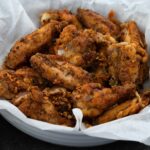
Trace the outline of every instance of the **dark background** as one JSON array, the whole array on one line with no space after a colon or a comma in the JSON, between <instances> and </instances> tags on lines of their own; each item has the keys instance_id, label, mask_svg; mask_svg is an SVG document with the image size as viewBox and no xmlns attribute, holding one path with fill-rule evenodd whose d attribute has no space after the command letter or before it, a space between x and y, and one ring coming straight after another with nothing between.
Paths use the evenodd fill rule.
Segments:
<instances>
[{"instance_id":1,"label":"dark background","mask_svg":"<svg viewBox=\"0 0 150 150\"><path fill-rule=\"evenodd\" d=\"M61 150L63 149L70 150L70 147L65 147L51 144L40 141L33 138L23 133L17 129L15 128L7 122L0 116L0 150ZM124 142L121 141L102 146L95 147L91 148L71 148L71 150L76 150L80 149L87 150L112 150L110 149L117 150L150 150L150 147L144 145L139 143L133 142Z\"/></svg>"}]
</instances>

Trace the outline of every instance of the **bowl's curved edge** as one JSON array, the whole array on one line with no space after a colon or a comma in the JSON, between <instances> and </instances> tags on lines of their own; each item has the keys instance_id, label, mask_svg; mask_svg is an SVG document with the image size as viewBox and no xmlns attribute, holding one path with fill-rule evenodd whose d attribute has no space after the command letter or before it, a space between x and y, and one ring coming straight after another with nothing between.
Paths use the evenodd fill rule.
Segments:
<instances>
[{"instance_id":1,"label":"bowl's curved edge","mask_svg":"<svg viewBox=\"0 0 150 150\"><path fill-rule=\"evenodd\" d=\"M43 141L46 142L54 144L62 145L66 146L81 147L87 147L98 146L115 142L114 140L110 140L106 139L97 138L85 135L81 133L77 134L73 133L72 134L62 133L50 131L43 131L39 129L34 127L27 124L26 124L16 117L12 116L11 114L6 111L3 111L1 114L8 122L21 131L35 138Z\"/></svg>"}]
</instances>

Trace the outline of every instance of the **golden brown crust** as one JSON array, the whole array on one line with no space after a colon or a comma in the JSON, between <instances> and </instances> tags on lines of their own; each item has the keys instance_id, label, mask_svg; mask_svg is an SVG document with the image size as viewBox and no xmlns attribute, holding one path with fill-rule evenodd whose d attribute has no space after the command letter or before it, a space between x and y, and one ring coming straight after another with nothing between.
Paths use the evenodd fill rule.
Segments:
<instances>
[{"instance_id":1,"label":"golden brown crust","mask_svg":"<svg viewBox=\"0 0 150 150\"><path fill-rule=\"evenodd\" d=\"M77 67L71 64L66 62L66 61L59 60L59 56L53 55L35 54L37 55L32 56L30 62L31 60L32 67L36 69L42 76L43 77L50 81L54 84L62 86L68 89L73 89L79 85L84 83L89 82L92 80L90 74L86 71L79 67Z\"/></svg>"},{"instance_id":2,"label":"golden brown crust","mask_svg":"<svg viewBox=\"0 0 150 150\"><path fill-rule=\"evenodd\" d=\"M119 83L123 84L127 83L131 83L139 85L142 85L149 75L148 74L148 70L147 62L144 62L143 64L143 56L139 55L137 51L138 51L136 46L134 44L130 44L123 42L122 43L116 44L111 45L108 50L108 55L109 71L111 78L111 82L114 83Z\"/></svg>"},{"instance_id":3,"label":"golden brown crust","mask_svg":"<svg viewBox=\"0 0 150 150\"><path fill-rule=\"evenodd\" d=\"M38 29L32 33L27 35L15 43L15 44L12 48L7 57L5 61L5 66L9 68L14 69L20 65L26 62L31 56L40 51L42 47L50 43L52 40L55 32L61 28L59 22L52 22L44 26L39 29Z\"/></svg>"},{"instance_id":4,"label":"golden brown crust","mask_svg":"<svg viewBox=\"0 0 150 150\"><path fill-rule=\"evenodd\" d=\"M121 35L120 37L121 41L127 42L131 44L135 45L137 51L137 55L138 53L142 58L143 63L147 63L148 61L148 55L147 48L144 35L143 34L139 29L135 21L129 21L129 22L122 24L122 28Z\"/></svg>"},{"instance_id":5,"label":"golden brown crust","mask_svg":"<svg viewBox=\"0 0 150 150\"><path fill-rule=\"evenodd\" d=\"M60 17L57 10L48 10L50 11L43 12L41 15L40 20L41 26L45 25L51 22L52 20L59 21Z\"/></svg>"},{"instance_id":6,"label":"golden brown crust","mask_svg":"<svg viewBox=\"0 0 150 150\"><path fill-rule=\"evenodd\" d=\"M75 107L79 108L82 110L84 117L90 117L90 118L99 116L101 114L107 109L114 104L126 98L134 95L134 85L130 85L119 86L115 86L111 88L102 88L100 84L96 83L88 83L90 84L85 84L81 86L78 87L77 90L73 92L73 98Z\"/></svg>"},{"instance_id":7,"label":"golden brown crust","mask_svg":"<svg viewBox=\"0 0 150 150\"><path fill-rule=\"evenodd\" d=\"M75 25L78 29L82 29L82 25L81 24L78 20L77 17L66 9L63 10L58 12L60 16L60 19L63 21L65 21L69 23L70 24L71 24Z\"/></svg>"},{"instance_id":8,"label":"golden brown crust","mask_svg":"<svg viewBox=\"0 0 150 150\"><path fill-rule=\"evenodd\" d=\"M72 119L73 118L69 118L69 119L65 117L60 115L60 113L55 107L55 106L47 96L41 91L36 87L31 87L29 91L25 93L21 93L15 97L12 101L12 103L18 107L25 115L31 118L39 120L48 122L50 123L63 125L72 126L74 125L74 121L70 119Z\"/></svg>"},{"instance_id":9,"label":"golden brown crust","mask_svg":"<svg viewBox=\"0 0 150 150\"><path fill-rule=\"evenodd\" d=\"M46 80L40 77L40 75L31 68L27 68L18 69L16 72L12 70L1 70L0 73L0 97L4 98L9 99L13 98L15 95L22 91L26 91L29 88L34 85L39 85L37 86L42 87L46 86Z\"/></svg>"},{"instance_id":10,"label":"golden brown crust","mask_svg":"<svg viewBox=\"0 0 150 150\"><path fill-rule=\"evenodd\" d=\"M71 24L75 25L78 29L82 29L82 25L81 24L78 20L76 16L77 15L72 14L71 12L66 9L62 10L52 10L45 12L41 15L41 20L40 18L41 24L42 25L44 25L52 21L53 20L61 21L65 21L69 24Z\"/></svg>"},{"instance_id":11,"label":"golden brown crust","mask_svg":"<svg viewBox=\"0 0 150 150\"><path fill-rule=\"evenodd\" d=\"M65 27L61 33L59 38L56 41L56 43L54 47L55 54L63 56L66 60L67 61L77 66L80 66L84 68L90 67L94 64L97 57L97 51L96 53L97 47L106 47L111 44L114 43L116 43L116 40L112 37L109 35L103 35L91 29L79 30L77 30L76 26L72 25L69 25Z\"/></svg>"},{"instance_id":12,"label":"golden brown crust","mask_svg":"<svg viewBox=\"0 0 150 150\"><path fill-rule=\"evenodd\" d=\"M80 66L84 68L91 66L95 60L96 56L96 46L94 38L91 37L90 34L85 31L81 31L77 30L77 28L73 25L68 25L68 26L64 28L64 29L61 33L59 38L56 41L55 48L54 46L55 53L56 55L60 55L64 57L67 61L77 66Z\"/></svg>"},{"instance_id":13,"label":"golden brown crust","mask_svg":"<svg viewBox=\"0 0 150 150\"><path fill-rule=\"evenodd\" d=\"M122 41L130 43L133 43L139 46L140 46L140 47L145 49L146 47L146 45L144 37L138 27L135 21L130 21L126 23L124 23L122 24L121 39Z\"/></svg>"},{"instance_id":14,"label":"golden brown crust","mask_svg":"<svg viewBox=\"0 0 150 150\"><path fill-rule=\"evenodd\" d=\"M126 101L118 105L114 106L110 109L108 110L97 119L97 123L99 124L107 122L127 116L137 113L145 107L150 103L150 92L144 92L141 96L141 102L137 97L131 100Z\"/></svg>"},{"instance_id":15,"label":"golden brown crust","mask_svg":"<svg viewBox=\"0 0 150 150\"><path fill-rule=\"evenodd\" d=\"M71 93L66 90L65 88L59 87L54 87L50 88L47 88L43 90L43 92L49 99L55 107L55 108L58 112L60 116L70 119L74 119L72 112L73 104L71 97Z\"/></svg>"},{"instance_id":16,"label":"golden brown crust","mask_svg":"<svg viewBox=\"0 0 150 150\"><path fill-rule=\"evenodd\" d=\"M93 11L86 9L78 9L77 14L79 19L85 27L90 28L91 28L96 31L100 32L104 34L109 34L114 36L118 34L119 31L117 26L112 22L103 16Z\"/></svg>"}]
</instances>

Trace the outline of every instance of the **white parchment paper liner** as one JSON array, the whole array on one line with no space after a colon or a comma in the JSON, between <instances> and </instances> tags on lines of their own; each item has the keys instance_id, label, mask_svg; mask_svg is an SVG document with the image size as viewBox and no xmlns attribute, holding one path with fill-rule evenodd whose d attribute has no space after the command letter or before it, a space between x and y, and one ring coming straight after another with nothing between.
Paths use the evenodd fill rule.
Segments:
<instances>
[{"instance_id":1,"label":"white parchment paper liner","mask_svg":"<svg viewBox=\"0 0 150 150\"><path fill-rule=\"evenodd\" d=\"M31 32L37 28L39 23L39 15L44 11L50 9L58 9L67 8L74 12L75 12L78 7L87 8L94 10L106 16L111 9L116 10L118 18L122 21L135 20L138 24L141 30L145 33L146 41L148 45L149 53L150 51L150 0L107 0L103 1L99 0L35 0L0 0L1 4L0 5L0 63L1 65L5 57L16 40L26 34ZM79 109L74 109L73 112L75 115L77 122L75 128L66 127L57 125L54 125L39 121L28 118L14 106L7 101L3 100L0 100L0 113L3 113L5 111L12 114L12 117L17 117L25 123L44 131L46 130L70 133L74 132L82 132L82 133L90 136L108 139L138 141L145 144L150 145L150 106L146 107L143 111L138 114L127 117L114 121L86 129L82 123L83 115ZM150 87L150 82L148 81L145 85L145 87Z\"/></svg>"}]
</instances>

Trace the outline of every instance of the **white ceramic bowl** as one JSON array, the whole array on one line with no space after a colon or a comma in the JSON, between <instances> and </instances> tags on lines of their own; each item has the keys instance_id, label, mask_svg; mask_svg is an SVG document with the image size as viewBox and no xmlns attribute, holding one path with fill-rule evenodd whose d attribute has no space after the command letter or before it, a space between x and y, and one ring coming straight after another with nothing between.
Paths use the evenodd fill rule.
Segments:
<instances>
[{"instance_id":1,"label":"white ceramic bowl","mask_svg":"<svg viewBox=\"0 0 150 150\"><path fill-rule=\"evenodd\" d=\"M76 132L71 132L66 133L62 131L63 132L49 131L43 131L39 129L29 125L29 124L24 123L23 121L16 117L12 115L12 114L5 110L2 110L1 113L2 116L11 124L15 127L22 131L23 132L33 137L46 142L56 144L68 146L83 147L95 146L107 144L113 142L112 140L97 138L92 137L82 134L80 131Z\"/></svg>"}]
</instances>

